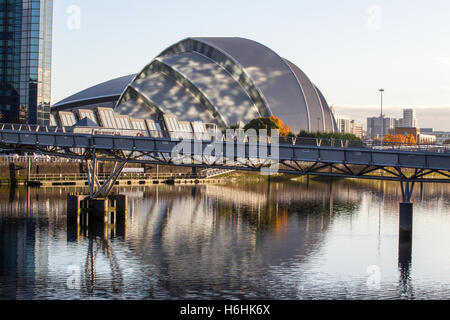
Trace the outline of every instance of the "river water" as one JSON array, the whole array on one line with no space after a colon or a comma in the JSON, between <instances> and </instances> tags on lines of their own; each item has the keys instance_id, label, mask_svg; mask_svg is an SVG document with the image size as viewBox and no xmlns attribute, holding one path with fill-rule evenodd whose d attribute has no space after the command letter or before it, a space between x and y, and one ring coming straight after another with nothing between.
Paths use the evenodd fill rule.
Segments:
<instances>
[{"instance_id":1,"label":"river water","mask_svg":"<svg viewBox=\"0 0 450 320\"><path fill-rule=\"evenodd\" d=\"M342 180L331 182L305 179L294 183L238 183L230 181L222 185L174 186L162 185L149 187L121 189L117 191L128 195L128 211L126 227L121 230L110 230L107 236L79 232L67 224L66 205L67 193L80 190L72 188L27 189L0 189L0 299L276 299L450 299L450 185L431 184L416 188L414 195L414 229L411 260L399 263L398 234L398 210L401 192L396 182Z\"/></svg>"}]
</instances>

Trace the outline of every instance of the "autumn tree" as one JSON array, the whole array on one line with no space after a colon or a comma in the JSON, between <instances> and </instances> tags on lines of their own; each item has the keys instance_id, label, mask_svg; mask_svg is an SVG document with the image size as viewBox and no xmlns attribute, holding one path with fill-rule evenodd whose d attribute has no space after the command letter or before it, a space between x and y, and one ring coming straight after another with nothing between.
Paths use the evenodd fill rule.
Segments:
<instances>
[{"instance_id":1,"label":"autumn tree","mask_svg":"<svg viewBox=\"0 0 450 320\"><path fill-rule=\"evenodd\" d=\"M287 124L285 125L281 119L277 117L273 116L271 116L270 119L275 122L278 126L280 136L288 136L293 135L291 130L290 128Z\"/></svg>"},{"instance_id":2,"label":"autumn tree","mask_svg":"<svg viewBox=\"0 0 450 320\"><path fill-rule=\"evenodd\" d=\"M416 142L415 137L411 134L406 135L398 134L395 135L391 134L387 134L384 138L384 142L389 144L398 145L406 145L415 144Z\"/></svg>"},{"instance_id":3,"label":"autumn tree","mask_svg":"<svg viewBox=\"0 0 450 320\"><path fill-rule=\"evenodd\" d=\"M406 135L405 139L406 144L416 144L416 140L414 136L411 134L407 134L409 135Z\"/></svg>"},{"instance_id":4,"label":"autumn tree","mask_svg":"<svg viewBox=\"0 0 450 320\"><path fill-rule=\"evenodd\" d=\"M271 131L271 129L278 129L279 131L279 135L282 136L287 136L292 135L291 128L290 130L289 126L284 124L282 120L277 117L273 116L269 117L263 117L254 119L249 122L244 128L246 130L251 129L255 129L258 133L258 130L262 129L266 129L268 134L270 135Z\"/></svg>"}]
</instances>

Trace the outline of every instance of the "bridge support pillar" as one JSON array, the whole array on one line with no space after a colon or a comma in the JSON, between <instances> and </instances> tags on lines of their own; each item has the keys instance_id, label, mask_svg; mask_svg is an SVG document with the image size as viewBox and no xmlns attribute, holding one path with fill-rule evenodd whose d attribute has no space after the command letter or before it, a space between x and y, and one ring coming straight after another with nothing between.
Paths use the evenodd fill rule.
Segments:
<instances>
[{"instance_id":1,"label":"bridge support pillar","mask_svg":"<svg viewBox=\"0 0 450 320\"><path fill-rule=\"evenodd\" d=\"M127 205L128 199L127 195L122 195L118 194L120 195L115 195L111 196L115 201L115 203L116 211L121 214L126 214L127 212Z\"/></svg>"},{"instance_id":2,"label":"bridge support pillar","mask_svg":"<svg viewBox=\"0 0 450 320\"><path fill-rule=\"evenodd\" d=\"M400 204L399 229L399 238L400 242L405 241L411 241L412 237L413 221L413 203L409 202L402 202Z\"/></svg>"},{"instance_id":3,"label":"bridge support pillar","mask_svg":"<svg viewBox=\"0 0 450 320\"><path fill-rule=\"evenodd\" d=\"M108 234L126 237L127 206L128 199L126 195L112 195L106 198L96 199L92 199L87 195L68 195L67 202L67 233L69 241L74 241L83 235L92 234L104 236L108 236Z\"/></svg>"},{"instance_id":4,"label":"bridge support pillar","mask_svg":"<svg viewBox=\"0 0 450 320\"><path fill-rule=\"evenodd\" d=\"M413 217L413 204L409 202L401 202L400 205L400 215L399 219L400 223L399 228L398 265L400 273L400 278L402 290L406 291L408 280L409 282L409 277L412 258L412 239Z\"/></svg>"},{"instance_id":5,"label":"bridge support pillar","mask_svg":"<svg viewBox=\"0 0 450 320\"><path fill-rule=\"evenodd\" d=\"M113 203L114 203L115 211L115 216L116 220L115 224L117 229L118 234L123 235L125 238L126 232L127 214L127 210L128 196L126 195L122 195L118 194L120 195L113 195L109 196L109 200Z\"/></svg>"},{"instance_id":6,"label":"bridge support pillar","mask_svg":"<svg viewBox=\"0 0 450 320\"><path fill-rule=\"evenodd\" d=\"M89 196L83 195L68 195L67 202L67 209L68 217L70 216L71 218L78 217L79 215L86 206L84 203L87 200L85 199Z\"/></svg>"},{"instance_id":7,"label":"bridge support pillar","mask_svg":"<svg viewBox=\"0 0 450 320\"><path fill-rule=\"evenodd\" d=\"M91 199L90 202L89 206L92 208L91 213L92 211L94 217L98 222L103 221L103 223L108 223L108 215L109 203L108 199Z\"/></svg>"},{"instance_id":8,"label":"bridge support pillar","mask_svg":"<svg viewBox=\"0 0 450 320\"><path fill-rule=\"evenodd\" d=\"M400 203L399 214L399 244L398 259L400 271L403 279L407 279L409 274L409 270L412 258L412 243L413 221L413 204L411 201L412 196L414 187L414 182L408 181L401 181L402 197L402 202Z\"/></svg>"}]
</instances>

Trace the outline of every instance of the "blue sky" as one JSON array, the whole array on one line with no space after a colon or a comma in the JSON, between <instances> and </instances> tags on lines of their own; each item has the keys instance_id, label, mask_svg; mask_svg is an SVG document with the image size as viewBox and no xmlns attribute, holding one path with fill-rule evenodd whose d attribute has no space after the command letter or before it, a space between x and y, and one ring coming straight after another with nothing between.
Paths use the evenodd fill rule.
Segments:
<instances>
[{"instance_id":1,"label":"blue sky","mask_svg":"<svg viewBox=\"0 0 450 320\"><path fill-rule=\"evenodd\" d=\"M80 90L109 79L138 72L165 48L182 39L191 36L240 36L261 42L300 67L324 94L329 104L336 107L337 113L364 122L366 117L379 112L379 87L385 88L386 115L399 117L402 108L413 107L417 109L420 126L450 131L450 4L449 0L415 1L392 0L378 1L353 0L239 1L233 0L219 1L89 0L56 0L54 6L52 101L56 102ZM79 21L74 10L73 5L80 10Z\"/></svg>"}]
</instances>

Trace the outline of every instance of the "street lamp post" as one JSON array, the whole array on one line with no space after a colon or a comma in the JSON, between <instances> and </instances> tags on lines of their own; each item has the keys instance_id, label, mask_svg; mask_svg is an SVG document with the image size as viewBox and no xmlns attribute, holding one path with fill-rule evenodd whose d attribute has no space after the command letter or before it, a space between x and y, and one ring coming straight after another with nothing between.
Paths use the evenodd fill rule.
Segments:
<instances>
[{"instance_id":1,"label":"street lamp post","mask_svg":"<svg viewBox=\"0 0 450 320\"><path fill-rule=\"evenodd\" d=\"M380 139L381 143L383 143L384 131L384 125L383 108L383 95L384 89L379 89L379 90L381 97L381 108L380 119L381 123L380 128L381 126L381 132Z\"/></svg>"}]
</instances>

